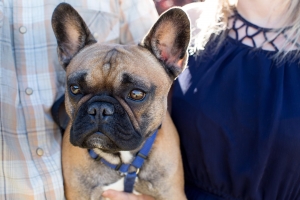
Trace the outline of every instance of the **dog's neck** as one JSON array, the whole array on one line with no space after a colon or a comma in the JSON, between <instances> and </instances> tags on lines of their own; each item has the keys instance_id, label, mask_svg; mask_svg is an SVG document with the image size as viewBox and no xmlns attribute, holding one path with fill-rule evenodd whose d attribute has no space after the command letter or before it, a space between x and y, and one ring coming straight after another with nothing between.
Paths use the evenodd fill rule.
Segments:
<instances>
[{"instance_id":1,"label":"dog's neck","mask_svg":"<svg viewBox=\"0 0 300 200\"><path fill-rule=\"evenodd\" d=\"M138 165L143 165L144 160L145 158L146 160L149 155L150 151L153 147L154 142L156 138L158 131L161 127L161 125L159 125L159 126L152 135L151 135L145 140L143 142L141 146L131 151L121 151L114 153L109 153L105 152L100 149L96 148L94 148L92 152L94 152L93 155L90 154L91 157L98 160L98 159L102 158L107 161L111 164L115 165L132 164L132 161L134 161L138 160ZM142 159L143 160L139 160L138 157ZM91 153L91 151L88 152ZM137 164L132 165L135 166L135 165Z\"/></svg>"},{"instance_id":2,"label":"dog's neck","mask_svg":"<svg viewBox=\"0 0 300 200\"><path fill-rule=\"evenodd\" d=\"M131 163L134 158L136 154L140 149L139 149L132 151L120 151L116 153L108 153L104 152L99 149L96 148L92 150L94 150L97 155L98 153L98 155L106 160L107 160L111 163L116 165L122 163L127 164Z\"/></svg>"},{"instance_id":3,"label":"dog's neck","mask_svg":"<svg viewBox=\"0 0 300 200\"><path fill-rule=\"evenodd\" d=\"M147 155L144 156L148 156L148 154L151 148L156 137L158 129L162 128L161 127L161 124L152 135L146 140L143 143L140 147L134 150L130 151L121 151L114 153L108 153L101 150L102 149L94 148L93 150L98 156L108 161L112 164L116 165L123 164L131 164L134 159L140 150L143 149L145 144L148 145L146 148L147 149L147 147L150 147L149 151L147 150Z\"/></svg>"}]
</instances>

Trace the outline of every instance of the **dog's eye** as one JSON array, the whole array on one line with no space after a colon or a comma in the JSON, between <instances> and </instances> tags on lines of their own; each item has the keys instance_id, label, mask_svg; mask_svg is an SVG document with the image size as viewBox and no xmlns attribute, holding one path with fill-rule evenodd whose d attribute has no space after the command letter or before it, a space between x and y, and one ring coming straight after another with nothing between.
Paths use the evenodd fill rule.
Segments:
<instances>
[{"instance_id":1,"label":"dog's eye","mask_svg":"<svg viewBox=\"0 0 300 200\"><path fill-rule=\"evenodd\" d=\"M81 92L78 86L76 85L71 85L70 88L71 92L75 95L81 93Z\"/></svg>"},{"instance_id":2,"label":"dog's eye","mask_svg":"<svg viewBox=\"0 0 300 200\"><path fill-rule=\"evenodd\" d=\"M129 94L128 97L129 98L133 100L142 100L145 96L145 92L142 91L137 89L132 90Z\"/></svg>"}]
</instances>

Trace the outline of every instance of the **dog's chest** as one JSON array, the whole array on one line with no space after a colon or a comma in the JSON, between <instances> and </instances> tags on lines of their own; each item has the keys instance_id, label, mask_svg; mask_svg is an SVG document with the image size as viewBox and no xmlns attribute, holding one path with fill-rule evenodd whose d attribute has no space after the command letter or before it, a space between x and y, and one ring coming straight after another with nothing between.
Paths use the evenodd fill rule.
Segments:
<instances>
[{"instance_id":1,"label":"dog's chest","mask_svg":"<svg viewBox=\"0 0 300 200\"><path fill-rule=\"evenodd\" d=\"M117 181L116 182L111 184L107 186L105 186L103 187L103 191L105 191L111 189L118 191L124 191L124 180L125 178L123 177ZM141 194L137 192L138 191L133 190L133 193L136 194ZM135 182L135 184L138 180L138 177Z\"/></svg>"},{"instance_id":2,"label":"dog's chest","mask_svg":"<svg viewBox=\"0 0 300 200\"><path fill-rule=\"evenodd\" d=\"M98 186L96 187L92 187L90 188L94 188L92 192L93 193L98 193L100 188L102 192L110 189L118 191L124 191L126 175L125 174L121 176L121 173L112 169L104 164L99 162L95 163L99 165L97 167L94 164L93 169L94 167L93 173L90 173L90 178L94 178L94 180L98 180ZM135 190L136 186L139 190L145 191L149 191L148 192L153 190L153 185L149 182L144 180L144 179L138 176L141 174L137 174L134 185L133 186L133 193L139 195L137 194L141 194ZM132 161L134 157L128 152L124 151L120 151L120 157L122 161L128 163ZM147 174L147 167L145 165L146 169L141 170L141 173L146 174ZM95 172L96 167L97 169L98 173ZM88 188L88 184L84 186ZM134 168L130 169L131 172Z\"/></svg>"},{"instance_id":3,"label":"dog's chest","mask_svg":"<svg viewBox=\"0 0 300 200\"><path fill-rule=\"evenodd\" d=\"M116 190L119 191L124 191L125 184L125 180L126 174L122 175L120 174L123 174L113 169L108 165L103 163L100 161L96 161L96 163L93 159L89 175L89 180L94 179L95 182L97 180L97 184L96 182L93 183L99 185L97 186L101 186L103 191L110 189ZM120 161L121 160L125 163L130 163L133 159L134 158L130 152L126 151L120 151L120 160L118 159L108 159L108 161L111 161L115 163ZM136 184L138 181L138 176L135 181ZM133 193L138 194L134 189ZM92 183L85 185L86 187ZM96 152L99 153L99 151Z\"/></svg>"},{"instance_id":4,"label":"dog's chest","mask_svg":"<svg viewBox=\"0 0 300 200\"><path fill-rule=\"evenodd\" d=\"M115 182L103 187L103 191L110 189L116 190L119 191L124 191L124 184L125 178L124 176L122 177ZM123 162L128 163L132 161L133 157L131 153L127 151L120 151L120 157ZM139 193L134 190L133 193L137 194ZM136 183L138 178L136 178L135 183Z\"/></svg>"}]
</instances>

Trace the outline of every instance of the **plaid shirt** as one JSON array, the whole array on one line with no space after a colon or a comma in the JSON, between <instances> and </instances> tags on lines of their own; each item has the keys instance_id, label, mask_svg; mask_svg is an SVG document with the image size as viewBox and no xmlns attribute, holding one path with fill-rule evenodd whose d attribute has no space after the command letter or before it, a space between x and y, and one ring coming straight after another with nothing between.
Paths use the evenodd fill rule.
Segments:
<instances>
[{"instance_id":1,"label":"plaid shirt","mask_svg":"<svg viewBox=\"0 0 300 200\"><path fill-rule=\"evenodd\" d=\"M65 73L58 62L56 50L56 41L51 26L51 18L54 8L62 1L58 0L0 0L0 118L1 122L0 131L0 199L64 199L63 184L61 166L61 134L59 129L55 124L50 113L51 106L64 92ZM157 18L157 14L153 0L70 0L70 4L81 14L98 42L131 43L140 41Z\"/></svg>"}]
</instances>

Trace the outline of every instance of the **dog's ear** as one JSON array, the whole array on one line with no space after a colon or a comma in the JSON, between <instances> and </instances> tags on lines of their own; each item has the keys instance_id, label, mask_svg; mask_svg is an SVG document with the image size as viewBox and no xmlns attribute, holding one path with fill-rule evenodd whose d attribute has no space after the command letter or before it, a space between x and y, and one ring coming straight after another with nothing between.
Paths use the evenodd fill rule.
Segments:
<instances>
[{"instance_id":1,"label":"dog's ear","mask_svg":"<svg viewBox=\"0 0 300 200\"><path fill-rule=\"evenodd\" d=\"M86 24L76 10L70 5L66 3L61 3L56 7L52 16L52 27L56 37L58 46L57 48L58 56L61 65L66 68L70 61L80 50L84 48L84 46L92 44L97 42L92 35Z\"/></svg>"},{"instance_id":2,"label":"dog's ear","mask_svg":"<svg viewBox=\"0 0 300 200\"><path fill-rule=\"evenodd\" d=\"M150 50L163 65L171 78L175 78L182 72L186 65L188 57L187 50L190 40L190 23L189 19L187 15L181 8L176 7L168 10L162 14L158 20L150 30L148 34L145 37L141 44L143 46Z\"/></svg>"}]
</instances>

